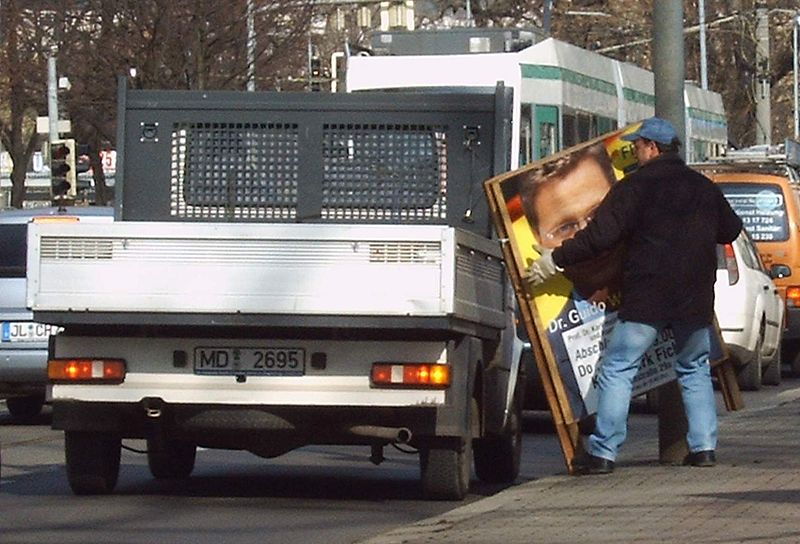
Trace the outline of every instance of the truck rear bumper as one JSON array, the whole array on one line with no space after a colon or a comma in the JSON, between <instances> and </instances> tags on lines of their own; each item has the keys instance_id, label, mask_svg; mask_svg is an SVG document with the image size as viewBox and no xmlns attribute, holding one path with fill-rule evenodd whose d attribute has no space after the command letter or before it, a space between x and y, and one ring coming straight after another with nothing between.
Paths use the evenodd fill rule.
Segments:
<instances>
[{"instance_id":1,"label":"truck rear bumper","mask_svg":"<svg viewBox=\"0 0 800 544\"><path fill-rule=\"evenodd\" d=\"M319 406L299 408L295 406L215 405L164 403L159 399L150 398L137 403L102 403L61 400L54 402L52 427L58 430L104 432L116 434L124 438L142 438L165 437L193 442L201 446L215 448L257 450L270 441L292 442L294 448L308 444L369 444L376 441L391 442L376 431L372 436L367 429L401 429L409 431L417 445L446 436L460 436L465 431L456 424L455 412L448 406L377 407L372 408Z\"/></svg>"}]
</instances>

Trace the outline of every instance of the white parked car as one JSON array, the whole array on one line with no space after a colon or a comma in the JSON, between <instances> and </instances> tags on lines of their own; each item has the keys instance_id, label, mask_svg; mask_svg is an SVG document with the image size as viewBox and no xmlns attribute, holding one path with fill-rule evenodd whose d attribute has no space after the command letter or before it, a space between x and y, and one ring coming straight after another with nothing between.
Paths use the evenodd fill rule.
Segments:
<instances>
[{"instance_id":1,"label":"white parked car","mask_svg":"<svg viewBox=\"0 0 800 544\"><path fill-rule=\"evenodd\" d=\"M5 398L7 407L12 416L23 419L38 415L46 399L47 381L47 355L49 334L57 332L55 327L33 321L32 312L26 308L26 282L27 226L33 221L70 221L109 222L113 221L114 208L93 206L77 207L70 206L60 210L56 207L25 209L9 209L0 211L0 398Z\"/></svg>"},{"instance_id":2,"label":"white parked car","mask_svg":"<svg viewBox=\"0 0 800 544\"><path fill-rule=\"evenodd\" d=\"M771 274L764 266L757 250L748 234L744 231L732 244L718 246L718 265L715 289L715 311L723 339L736 365L739 385L744 390L758 390L762 384L777 385L781 379L781 341L784 324L785 304L772 280ZM776 268L772 274L780 274L780 269Z\"/></svg>"}]
</instances>

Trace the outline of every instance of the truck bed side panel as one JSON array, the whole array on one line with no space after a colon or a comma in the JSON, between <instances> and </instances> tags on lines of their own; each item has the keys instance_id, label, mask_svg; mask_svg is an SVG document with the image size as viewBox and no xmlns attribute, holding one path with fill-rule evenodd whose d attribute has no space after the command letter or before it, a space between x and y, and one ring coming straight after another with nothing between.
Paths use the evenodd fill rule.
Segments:
<instances>
[{"instance_id":1,"label":"truck bed side panel","mask_svg":"<svg viewBox=\"0 0 800 544\"><path fill-rule=\"evenodd\" d=\"M503 269L496 244L469 233L444 226L216 224L190 224L147 222L123 222L106 225L32 225L30 236L28 303L33 310L70 314L91 312L329 315L348 316L452 316L496 328L503 327Z\"/></svg>"}]
</instances>

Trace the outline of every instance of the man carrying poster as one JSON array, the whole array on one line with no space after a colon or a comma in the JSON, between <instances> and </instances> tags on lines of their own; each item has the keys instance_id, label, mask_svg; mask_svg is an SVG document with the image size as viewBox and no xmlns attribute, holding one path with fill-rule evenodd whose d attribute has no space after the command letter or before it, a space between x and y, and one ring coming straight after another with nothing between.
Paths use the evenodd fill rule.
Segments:
<instances>
[{"instance_id":1,"label":"man carrying poster","mask_svg":"<svg viewBox=\"0 0 800 544\"><path fill-rule=\"evenodd\" d=\"M608 335L615 323L620 299L620 286L623 246L618 246L588 261L571 266L544 287L533 291L533 300L547 332L547 336L574 418L581 421L596 411L598 389L595 382L595 370ZM518 175L517 188L523 217L514 222L515 238L519 240L522 252L534 245L541 248L554 249L587 225L617 178L634 169L637 164L632 152L625 154L630 144L619 141L619 133L527 169ZM672 363L671 331L666 330L647 355L633 387L637 395L675 378ZM528 241L524 238L529 232L534 238Z\"/></svg>"},{"instance_id":2,"label":"man carrying poster","mask_svg":"<svg viewBox=\"0 0 800 544\"><path fill-rule=\"evenodd\" d=\"M537 229L542 256L531 264L527 277L533 285L543 287L562 270L566 276L571 267L606 255L623 243L622 289L617 321L607 338L603 338L602 359L597 380L599 392L596 426L588 441L588 454L574 461L578 472L597 474L612 472L618 449L625 439L627 418L634 377L645 354L669 325L674 333L675 364L689 426L687 440L690 452L686 462L696 466L711 466L715 463L716 433L716 409L710 374L711 331L714 317L713 301L716 270L716 244L732 242L742 230L742 223L717 187L708 179L687 167L676 153L680 143L672 126L665 120L655 117L645 120L635 132L623 136L623 140L634 142L639 168L622 183L614 184L581 229L576 229L572 237L565 237L560 244L543 245L552 230Z\"/></svg>"},{"instance_id":3,"label":"man carrying poster","mask_svg":"<svg viewBox=\"0 0 800 544\"><path fill-rule=\"evenodd\" d=\"M605 333L612 324L619 301L618 280L621 274L621 245L596 258L570 267L550 293L539 293L536 301L547 328L548 338L563 379L573 412L581 420L594 411L590 388L593 371ZM519 189L524 215L540 247L551 250L556 248L591 221L596 210L616 180L610 158L603 143L597 143L527 171L520 181ZM589 402L581 402L581 398L588 398Z\"/></svg>"}]
</instances>

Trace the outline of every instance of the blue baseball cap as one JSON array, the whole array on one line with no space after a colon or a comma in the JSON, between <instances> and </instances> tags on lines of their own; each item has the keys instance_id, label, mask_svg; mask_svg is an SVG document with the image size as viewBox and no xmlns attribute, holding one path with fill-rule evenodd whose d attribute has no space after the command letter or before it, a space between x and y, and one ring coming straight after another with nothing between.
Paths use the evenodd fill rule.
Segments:
<instances>
[{"instance_id":1,"label":"blue baseball cap","mask_svg":"<svg viewBox=\"0 0 800 544\"><path fill-rule=\"evenodd\" d=\"M634 141L639 138L650 140L663 144L669 144L678 137L676 131L668 121L658 117L651 117L644 120L639 128L632 133L622 136L621 139L627 141Z\"/></svg>"}]
</instances>

